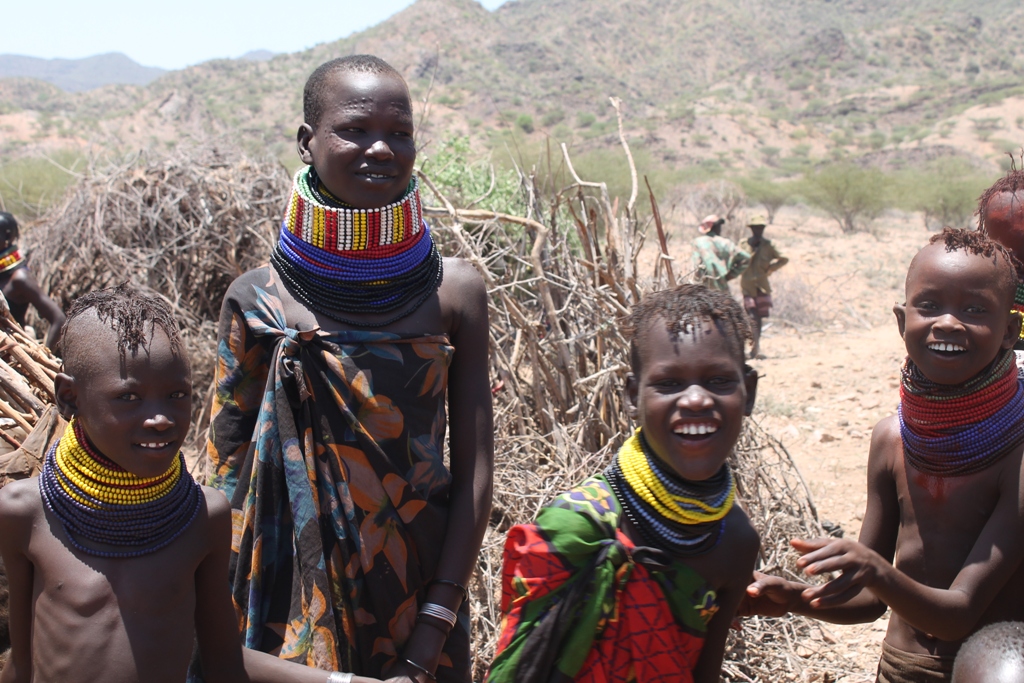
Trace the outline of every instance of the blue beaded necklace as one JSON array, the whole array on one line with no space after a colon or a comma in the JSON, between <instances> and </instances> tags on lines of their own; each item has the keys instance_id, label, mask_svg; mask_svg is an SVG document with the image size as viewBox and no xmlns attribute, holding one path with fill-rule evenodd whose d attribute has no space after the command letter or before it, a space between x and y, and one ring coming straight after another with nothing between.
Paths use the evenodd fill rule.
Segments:
<instances>
[{"instance_id":1,"label":"blue beaded necklace","mask_svg":"<svg viewBox=\"0 0 1024 683\"><path fill-rule=\"evenodd\" d=\"M203 499L201 489L188 472L181 452L168 472L152 480L141 480L108 460L93 450L77 422L73 421L66 429L64 435L48 451L39 480L40 494L45 505L60 521L72 545L82 553L107 558L130 558L149 554L169 545L185 531L196 517ZM81 539L120 549L102 550L83 543ZM154 497L145 493L157 487L166 491ZM129 501L142 499L148 502L134 503L110 502L117 499Z\"/></svg>"}]
</instances>

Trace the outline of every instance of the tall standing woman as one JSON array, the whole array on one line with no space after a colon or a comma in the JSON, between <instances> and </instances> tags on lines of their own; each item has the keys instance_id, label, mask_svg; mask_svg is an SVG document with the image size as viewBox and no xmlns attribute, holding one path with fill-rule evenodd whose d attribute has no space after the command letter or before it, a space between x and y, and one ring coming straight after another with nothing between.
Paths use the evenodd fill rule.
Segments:
<instances>
[{"instance_id":1,"label":"tall standing woman","mask_svg":"<svg viewBox=\"0 0 1024 683\"><path fill-rule=\"evenodd\" d=\"M413 169L416 156L410 95L402 75L377 57L358 55L326 62L311 75L304 88L304 121L297 133L298 153L306 165L296 174L280 237L269 264L240 276L230 287L223 304L219 334L219 366L209 445L215 484L226 492L234 510L233 593L247 646L321 668L402 681L470 681L469 626L466 586L477 560L490 509L493 462L492 411L488 380L487 294L479 274L463 259L442 258L421 215L420 197ZM449 435L449 464L443 455L446 429Z\"/></svg>"}]
</instances>

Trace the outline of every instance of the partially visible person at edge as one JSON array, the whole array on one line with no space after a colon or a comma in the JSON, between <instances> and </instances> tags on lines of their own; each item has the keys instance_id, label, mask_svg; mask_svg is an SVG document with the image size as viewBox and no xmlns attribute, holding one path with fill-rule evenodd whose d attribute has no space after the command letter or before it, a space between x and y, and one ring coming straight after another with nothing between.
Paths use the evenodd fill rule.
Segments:
<instances>
[{"instance_id":1,"label":"partially visible person at edge","mask_svg":"<svg viewBox=\"0 0 1024 683\"><path fill-rule=\"evenodd\" d=\"M692 242L692 266L694 273L694 282L719 291L728 291L728 281L737 277L748 267L750 255L719 233L726 220L713 214L705 217L697 229L701 234Z\"/></svg>"},{"instance_id":2,"label":"partially visible person at edge","mask_svg":"<svg viewBox=\"0 0 1024 683\"><path fill-rule=\"evenodd\" d=\"M25 263L25 259L18 246L19 226L14 216L7 212L0 212L0 288L16 321L23 326L27 323L25 318L29 305L34 306L40 316L49 323L45 341L46 346L52 350L56 348L65 319L65 315L61 309L40 287Z\"/></svg>"},{"instance_id":3,"label":"partially visible person at edge","mask_svg":"<svg viewBox=\"0 0 1024 683\"><path fill-rule=\"evenodd\" d=\"M752 572L759 545L758 535L736 500L736 483L728 461L756 395L757 373L744 363L744 347L750 336L748 320L740 304L728 294L691 284L647 295L625 321L630 343L631 369L626 386L629 415L640 425L609 467L556 498L540 511L535 523L512 527L505 542L501 605L504 619L488 683L553 683L572 681L591 683L718 682L727 633Z\"/></svg>"},{"instance_id":4,"label":"partially visible person at edge","mask_svg":"<svg viewBox=\"0 0 1024 683\"><path fill-rule=\"evenodd\" d=\"M1024 617L1024 485L1024 380L1016 370L1011 349L1021 327L1021 317L1010 310L1018 280L1010 253L980 232L946 228L914 256L906 277L906 302L893 307L906 350L898 413L881 420L873 430L867 464L867 503L859 539L794 539L791 544L803 555L796 563L807 575L841 574L826 583L814 586L756 573L741 612L776 616L789 610L834 623L870 623L891 610L877 671L877 683L950 682L955 657L965 639L984 625Z\"/></svg>"},{"instance_id":5,"label":"partially visible person at edge","mask_svg":"<svg viewBox=\"0 0 1024 683\"><path fill-rule=\"evenodd\" d=\"M1024 283L1024 170L1012 169L983 193L979 199L977 214L979 218L979 230L1012 252L1018 261L1018 278ZM1017 365L1024 368L1024 329L1016 342L1014 348ZM1014 309L1024 315L1024 285L1018 285L1014 302Z\"/></svg>"},{"instance_id":6,"label":"partially visible person at edge","mask_svg":"<svg viewBox=\"0 0 1024 683\"><path fill-rule=\"evenodd\" d=\"M747 225L753 234L747 241L751 249L751 258L748 266L743 272L740 280L744 306L751 319L753 340L750 358L761 358L759 344L761 336L763 319L769 317L772 306L771 289L768 276L787 264L789 259L781 254L770 240L763 237L766 221L763 216L755 216Z\"/></svg>"},{"instance_id":7,"label":"partially visible person at edge","mask_svg":"<svg viewBox=\"0 0 1024 683\"><path fill-rule=\"evenodd\" d=\"M406 82L396 70L375 56L357 55L326 62L310 75L303 93L304 122L297 131L298 154L306 166L297 172L271 264L243 274L230 286L223 304L219 333L219 363L209 442L214 485L226 492L234 509L233 596L243 627L244 645L325 669L403 681L470 681L470 634L466 586L476 564L490 509L493 465L492 407L488 381L488 303L482 278L466 260L441 257L421 214L411 102ZM444 466L445 429L449 428L450 469Z\"/></svg>"},{"instance_id":8,"label":"partially visible person at edge","mask_svg":"<svg viewBox=\"0 0 1024 683\"><path fill-rule=\"evenodd\" d=\"M1024 683L1024 622L998 622L980 629L965 642L956 656L952 673L952 683Z\"/></svg>"}]
</instances>

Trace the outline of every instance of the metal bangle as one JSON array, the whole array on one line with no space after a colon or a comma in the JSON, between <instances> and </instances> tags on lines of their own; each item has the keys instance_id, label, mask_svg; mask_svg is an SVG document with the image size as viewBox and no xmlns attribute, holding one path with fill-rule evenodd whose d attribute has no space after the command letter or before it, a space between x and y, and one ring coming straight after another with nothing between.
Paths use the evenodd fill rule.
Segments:
<instances>
[{"instance_id":1,"label":"metal bangle","mask_svg":"<svg viewBox=\"0 0 1024 683\"><path fill-rule=\"evenodd\" d=\"M419 614L434 617L444 621L454 628L457 621L457 614L444 606L433 603L425 603L420 607Z\"/></svg>"},{"instance_id":2,"label":"metal bangle","mask_svg":"<svg viewBox=\"0 0 1024 683\"><path fill-rule=\"evenodd\" d=\"M332 672L327 680L327 683L352 683L354 677L353 673Z\"/></svg>"},{"instance_id":3,"label":"metal bangle","mask_svg":"<svg viewBox=\"0 0 1024 683\"><path fill-rule=\"evenodd\" d=\"M434 579L430 584L435 584L448 585L457 588L462 593L464 601L468 601L469 597L468 591L466 587L456 581L445 579Z\"/></svg>"},{"instance_id":4,"label":"metal bangle","mask_svg":"<svg viewBox=\"0 0 1024 683\"><path fill-rule=\"evenodd\" d=\"M426 668L407 658L403 658L402 661L410 666L415 669L421 672L427 676L429 680L436 681L435 675Z\"/></svg>"}]
</instances>

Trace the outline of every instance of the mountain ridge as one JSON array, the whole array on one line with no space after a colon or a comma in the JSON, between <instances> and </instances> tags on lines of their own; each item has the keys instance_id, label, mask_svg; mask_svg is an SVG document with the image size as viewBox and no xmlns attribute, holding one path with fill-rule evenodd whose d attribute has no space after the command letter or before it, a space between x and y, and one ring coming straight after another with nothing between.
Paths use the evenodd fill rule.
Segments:
<instances>
[{"instance_id":1,"label":"mountain ridge","mask_svg":"<svg viewBox=\"0 0 1024 683\"><path fill-rule=\"evenodd\" d=\"M1024 52L1005 40L1003 27L1024 21L1024 4L1005 0L976 5L965 0L911 0L897 4L876 0L603 0L513 0L490 12L473 0L419 0L380 24L339 40L265 61L215 60L164 75L146 86L110 86L83 93L56 93L23 80L0 79L0 115L20 117L35 127L37 137L59 145L62 126L79 145L95 140L131 146L172 145L184 137L234 135L253 148L291 158L295 128L301 121L301 87L311 70L327 59L356 52L378 53L405 74L415 101L424 140L467 134L478 148L503 149L512 134L540 144L545 137L568 141L578 150L609 149L619 144L608 96L622 97L630 141L666 165L702 164L707 170L779 165L786 160L837 158L884 152L897 156L924 144L994 161L1021 128L1014 103L996 124L976 109L1024 97ZM0 134L0 149L15 143Z\"/></svg>"},{"instance_id":2,"label":"mountain ridge","mask_svg":"<svg viewBox=\"0 0 1024 683\"><path fill-rule=\"evenodd\" d=\"M116 84L145 86L168 71L160 68L143 66L120 52L111 52L78 59L47 59L15 54L0 54L0 78L32 78L50 83L68 92L79 92Z\"/></svg>"}]
</instances>

